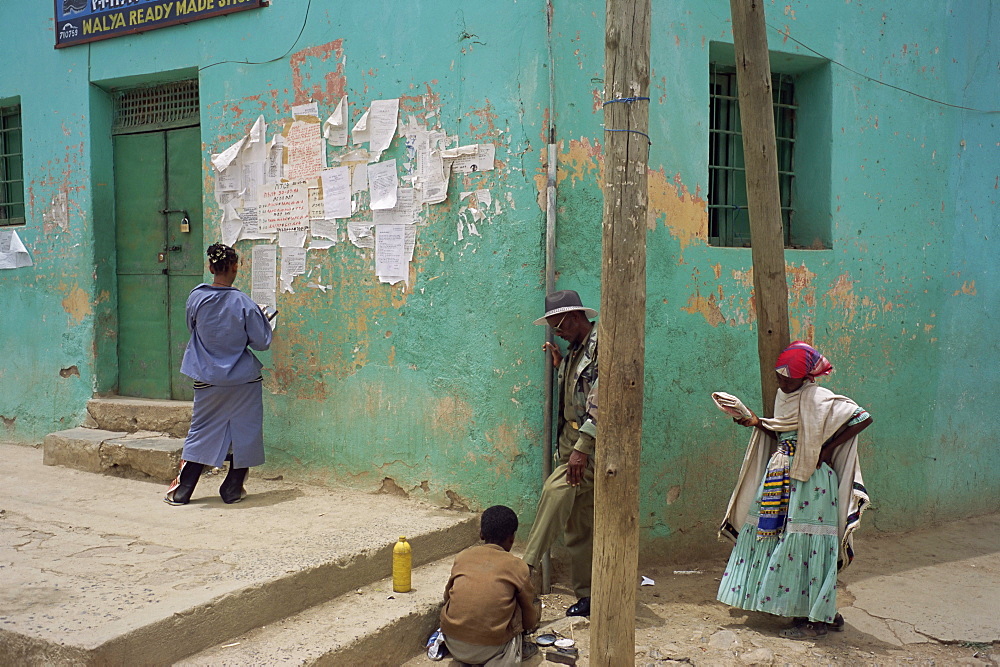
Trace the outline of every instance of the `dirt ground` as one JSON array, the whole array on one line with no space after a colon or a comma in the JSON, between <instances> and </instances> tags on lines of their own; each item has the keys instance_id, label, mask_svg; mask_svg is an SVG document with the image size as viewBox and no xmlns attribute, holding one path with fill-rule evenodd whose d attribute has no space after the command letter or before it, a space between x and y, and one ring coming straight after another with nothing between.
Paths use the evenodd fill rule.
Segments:
<instances>
[{"instance_id":1,"label":"dirt ground","mask_svg":"<svg viewBox=\"0 0 1000 667\"><path fill-rule=\"evenodd\" d=\"M643 667L684 664L701 665L1000 665L1000 542L1000 514L906 535L877 535L865 541L857 561L844 574L838 585L838 607L846 617L845 631L812 640L788 640L777 635L790 622L786 619L733 609L716 601L716 593L728 553L724 548L714 557L656 566L640 566L638 572L656 583L637 588L634 664ZM543 597L543 619L538 634L548 632L574 640L580 654L576 665L590 666L590 620L565 618L565 611L575 600L558 565L561 560L556 552L553 591ZM550 665L543 648L539 655L522 663L532 667ZM430 661L422 655L406 665L430 665ZM438 664L457 667L460 663L446 660Z\"/></svg>"},{"instance_id":2,"label":"dirt ground","mask_svg":"<svg viewBox=\"0 0 1000 667\"><path fill-rule=\"evenodd\" d=\"M654 586L641 586L637 592L636 645L635 664L641 666L686 664L703 665L996 665L1000 664L1000 644L944 644L930 640L897 648L848 625L843 633L831 633L819 640L790 640L779 637L778 632L789 624L786 620L764 614L732 609L716 601L715 596L725 560L712 560L685 565L682 570L696 570L701 574L674 574L674 567L643 568L641 573L655 581ZM556 585L553 593L543 596L543 629L574 639L581 654L576 664L585 667L590 664L590 625L588 619L566 619L564 610L576 600L568 590ZM523 664L532 666L550 664L541 654ZM841 591L839 605L850 604L849 588Z\"/></svg>"}]
</instances>

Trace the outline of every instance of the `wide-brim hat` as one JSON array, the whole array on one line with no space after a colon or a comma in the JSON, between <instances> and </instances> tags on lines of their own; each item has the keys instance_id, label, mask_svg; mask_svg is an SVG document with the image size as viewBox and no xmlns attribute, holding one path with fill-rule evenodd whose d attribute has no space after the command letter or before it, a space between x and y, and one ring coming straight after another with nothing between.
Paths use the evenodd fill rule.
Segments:
<instances>
[{"instance_id":1,"label":"wide-brim hat","mask_svg":"<svg viewBox=\"0 0 1000 667\"><path fill-rule=\"evenodd\" d=\"M563 313L573 311L583 311L588 319L592 319L598 316L598 312L591 308L584 307L580 298L577 292L573 290L562 290L553 292L546 296L545 302L546 313L532 323L536 325L547 325L546 318Z\"/></svg>"}]
</instances>

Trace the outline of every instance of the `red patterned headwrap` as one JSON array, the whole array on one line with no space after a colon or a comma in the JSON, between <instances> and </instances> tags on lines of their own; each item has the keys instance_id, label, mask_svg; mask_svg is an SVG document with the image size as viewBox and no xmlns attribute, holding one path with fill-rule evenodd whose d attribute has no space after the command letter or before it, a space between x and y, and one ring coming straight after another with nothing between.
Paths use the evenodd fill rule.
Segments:
<instances>
[{"instance_id":1,"label":"red patterned headwrap","mask_svg":"<svg viewBox=\"0 0 1000 667\"><path fill-rule=\"evenodd\" d=\"M830 374L833 369L832 364L816 349L803 341L795 341L782 352L777 359L775 369L779 374L796 379L803 378L813 379L819 376Z\"/></svg>"}]
</instances>

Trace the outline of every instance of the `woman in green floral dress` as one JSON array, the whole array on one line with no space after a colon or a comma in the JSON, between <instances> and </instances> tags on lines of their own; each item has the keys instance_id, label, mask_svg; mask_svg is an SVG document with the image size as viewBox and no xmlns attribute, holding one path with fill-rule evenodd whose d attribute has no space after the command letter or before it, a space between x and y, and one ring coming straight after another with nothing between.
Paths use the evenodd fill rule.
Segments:
<instances>
[{"instance_id":1,"label":"woman in green floral dress","mask_svg":"<svg viewBox=\"0 0 1000 667\"><path fill-rule=\"evenodd\" d=\"M756 414L734 420L754 431L720 534L736 541L721 582L717 598L730 606L792 618L792 625L781 632L782 636L795 639L824 637L829 629L843 630L843 619L836 611L836 576L853 558L851 536L868 501L857 458L857 435L872 423L872 417L852 400L815 385L815 378L830 373L834 367L814 348L798 340L777 357L776 370L779 387L775 401L774 419L760 418Z\"/></svg>"}]
</instances>

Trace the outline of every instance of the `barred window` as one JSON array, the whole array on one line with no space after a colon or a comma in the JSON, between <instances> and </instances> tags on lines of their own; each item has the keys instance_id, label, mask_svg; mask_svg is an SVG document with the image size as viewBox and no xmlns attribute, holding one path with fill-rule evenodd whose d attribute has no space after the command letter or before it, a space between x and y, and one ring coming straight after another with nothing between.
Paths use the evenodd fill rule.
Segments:
<instances>
[{"instance_id":1,"label":"barred window","mask_svg":"<svg viewBox=\"0 0 1000 667\"><path fill-rule=\"evenodd\" d=\"M710 75L709 171L708 203L709 223L708 237L711 245L730 247L749 247L751 239L747 200L745 170L736 73L736 68L713 64ZM784 74L772 74L772 86L781 210L785 246L792 244L795 211L794 190L794 151L796 139L796 114L795 83L792 76Z\"/></svg>"},{"instance_id":2,"label":"barred window","mask_svg":"<svg viewBox=\"0 0 1000 667\"><path fill-rule=\"evenodd\" d=\"M21 225L25 223L24 188L22 149L21 114L19 105L0 106L0 226Z\"/></svg>"}]
</instances>

